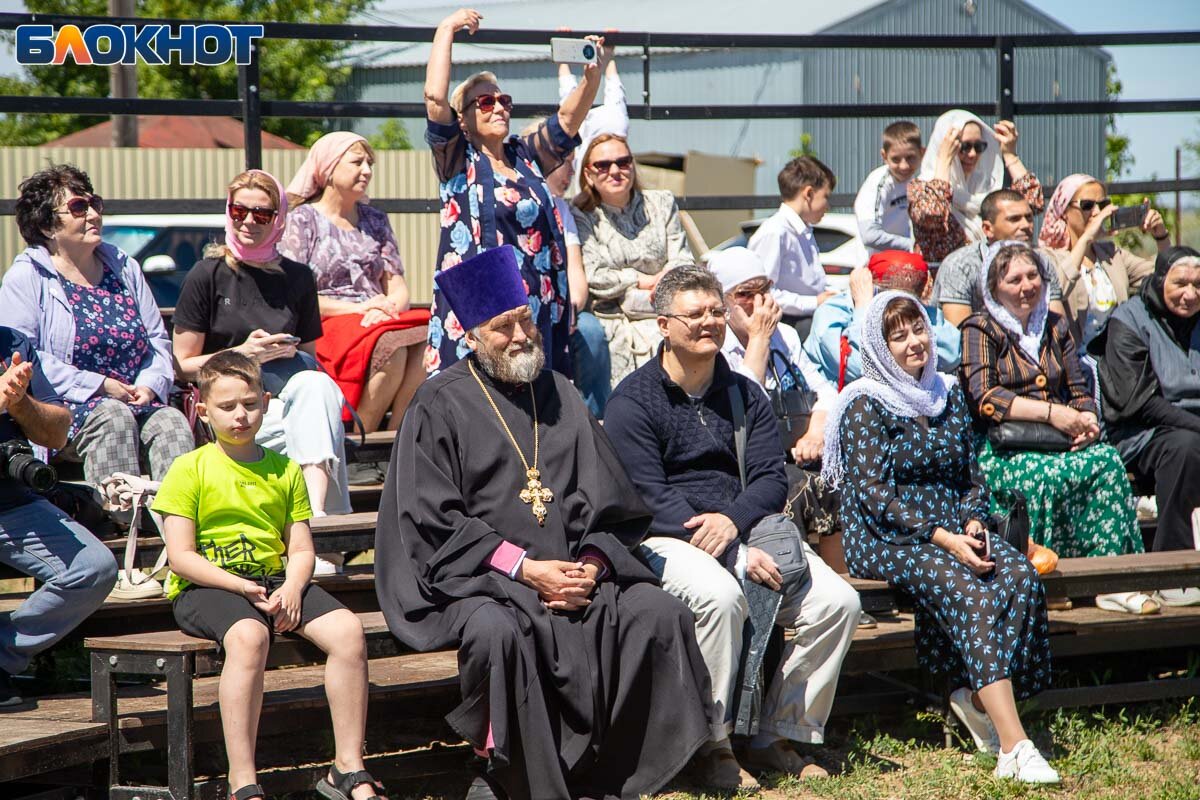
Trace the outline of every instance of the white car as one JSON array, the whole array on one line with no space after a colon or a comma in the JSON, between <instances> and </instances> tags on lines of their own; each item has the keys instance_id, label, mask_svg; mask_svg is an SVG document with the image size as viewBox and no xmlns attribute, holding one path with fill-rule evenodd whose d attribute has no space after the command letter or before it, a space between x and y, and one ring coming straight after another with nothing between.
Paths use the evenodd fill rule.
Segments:
<instances>
[{"instance_id":1,"label":"white car","mask_svg":"<svg viewBox=\"0 0 1200 800\"><path fill-rule=\"evenodd\" d=\"M176 305L186 272L201 258L207 243L224 241L225 216L220 214L165 215L113 215L104 218L101 234L103 241L115 245L138 261L160 307L172 307Z\"/></svg>"},{"instance_id":2,"label":"white car","mask_svg":"<svg viewBox=\"0 0 1200 800\"><path fill-rule=\"evenodd\" d=\"M815 237L827 277L828 289L840 292L848 287L848 276L852 270L867 263L869 257L866 249L859 238L857 218L854 214L840 213L828 213L813 228ZM744 247L766 217L740 223L741 233L714 246L711 250L720 250L736 246Z\"/></svg>"}]
</instances>

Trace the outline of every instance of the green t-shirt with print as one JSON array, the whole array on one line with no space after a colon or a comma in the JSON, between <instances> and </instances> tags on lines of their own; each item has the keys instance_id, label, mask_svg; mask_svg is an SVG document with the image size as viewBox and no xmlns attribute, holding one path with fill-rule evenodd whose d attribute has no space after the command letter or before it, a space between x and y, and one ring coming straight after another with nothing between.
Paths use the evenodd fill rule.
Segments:
<instances>
[{"instance_id":1,"label":"green t-shirt with print","mask_svg":"<svg viewBox=\"0 0 1200 800\"><path fill-rule=\"evenodd\" d=\"M242 462L232 459L214 442L174 459L151 507L159 513L190 518L196 523L196 549L203 557L229 572L248 577L274 575L283 571L283 557L286 551L282 534L288 524L309 519L312 513L301 469L297 463L274 451L263 447L263 457L257 462ZM173 599L190 583L171 572L168 576L166 589L167 599Z\"/></svg>"}]
</instances>

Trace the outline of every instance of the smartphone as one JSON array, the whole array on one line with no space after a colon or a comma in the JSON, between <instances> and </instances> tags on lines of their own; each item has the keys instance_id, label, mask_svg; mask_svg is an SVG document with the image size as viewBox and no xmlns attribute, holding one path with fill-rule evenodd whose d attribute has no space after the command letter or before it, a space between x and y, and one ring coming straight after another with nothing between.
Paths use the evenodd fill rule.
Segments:
<instances>
[{"instance_id":1,"label":"smartphone","mask_svg":"<svg viewBox=\"0 0 1200 800\"><path fill-rule=\"evenodd\" d=\"M1138 206L1119 207L1106 221L1107 230L1111 232L1124 229L1140 227L1144 221L1149 209L1147 205L1143 204Z\"/></svg>"},{"instance_id":2,"label":"smartphone","mask_svg":"<svg viewBox=\"0 0 1200 800\"><path fill-rule=\"evenodd\" d=\"M974 538L983 542L985 547L980 555L981 560L986 561L993 561L992 553L991 532L986 528L974 534Z\"/></svg>"},{"instance_id":3,"label":"smartphone","mask_svg":"<svg viewBox=\"0 0 1200 800\"><path fill-rule=\"evenodd\" d=\"M289 335L284 338L282 343L290 345L298 345L301 341L300 337L293 335Z\"/></svg>"},{"instance_id":4,"label":"smartphone","mask_svg":"<svg viewBox=\"0 0 1200 800\"><path fill-rule=\"evenodd\" d=\"M585 39L555 37L550 39L551 49L551 60L557 63L576 64L596 64L598 55L598 49L594 43Z\"/></svg>"}]
</instances>

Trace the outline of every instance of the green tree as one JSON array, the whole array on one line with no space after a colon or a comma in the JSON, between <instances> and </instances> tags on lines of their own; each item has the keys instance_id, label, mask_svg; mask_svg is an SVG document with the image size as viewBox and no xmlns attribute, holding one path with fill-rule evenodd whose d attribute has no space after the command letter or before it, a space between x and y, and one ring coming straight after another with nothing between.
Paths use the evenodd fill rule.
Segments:
<instances>
[{"instance_id":1,"label":"green tree","mask_svg":"<svg viewBox=\"0 0 1200 800\"><path fill-rule=\"evenodd\" d=\"M1130 150L1131 144L1129 137L1119 133L1116 124L1115 114L1108 114L1106 120L1106 181L1115 181L1128 174L1136 161ZM1109 100L1119 100L1124 85L1118 76L1115 64L1109 63L1106 82L1106 93Z\"/></svg>"},{"instance_id":2,"label":"green tree","mask_svg":"<svg viewBox=\"0 0 1200 800\"><path fill-rule=\"evenodd\" d=\"M337 86L346 81L351 68L342 64L349 43L318 40L260 40L261 97L265 100L332 101ZM262 21L342 24L374 5L376 0L343 0L335 4L321 0L139 0L139 17L257 22ZM216 67L171 65L153 66L138 63L138 96L159 99L238 99L238 67L232 63ZM102 66L78 66L70 60L59 66L26 67L21 78L0 78L0 92L11 95L75 97L105 97L109 95L109 70ZM105 120L102 116L20 114L0 116L0 140L7 144L36 145ZM307 146L326 131L322 120L304 118L264 118L262 129ZM29 12L49 14L107 16L107 0L26 0Z\"/></svg>"},{"instance_id":3,"label":"green tree","mask_svg":"<svg viewBox=\"0 0 1200 800\"><path fill-rule=\"evenodd\" d=\"M789 158L796 158L804 156L813 157L817 157L817 153L813 146L813 138L811 133L804 132L800 136L799 147L789 151Z\"/></svg>"},{"instance_id":4,"label":"green tree","mask_svg":"<svg viewBox=\"0 0 1200 800\"><path fill-rule=\"evenodd\" d=\"M401 120L393 119L387 119L374 134L367 138L374 150L413 150L412 144L406 128Z\"/></svg>"}]
</instances>

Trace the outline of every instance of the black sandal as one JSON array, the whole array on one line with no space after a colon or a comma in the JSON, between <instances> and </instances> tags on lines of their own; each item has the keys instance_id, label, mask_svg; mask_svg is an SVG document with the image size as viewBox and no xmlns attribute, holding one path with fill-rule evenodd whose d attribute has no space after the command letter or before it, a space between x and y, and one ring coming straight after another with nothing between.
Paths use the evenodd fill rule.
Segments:
<instances>
[{"instance_id":1,"label":"black sandal","mask_svg":"<svg viewBox=\"0 0 1200 800\"><path fill-rule=\"evenodd\" d=\"M233 800L250 800L250 798L259 797L265 800L266 794L260 784L249 784L233 792L232 796Z\"/></svg>"},{"instance_id":2,"label":"black sandal","mask_svg":"<svg viewBox=\"0 0 1200 800\"><path fill-rule=\"evenodd\" d=\"M370 785L375 792L368 800L380 800L386 791L383 784L374 779L368 771L362 770L346 774L340 773L335 766L330 764L329 773L333 779L332 785L325 776L319 780L315 787L318 794L328 800L353 800L352 790L358 786L364 784Z\"/></svg>"}]
</instances>

